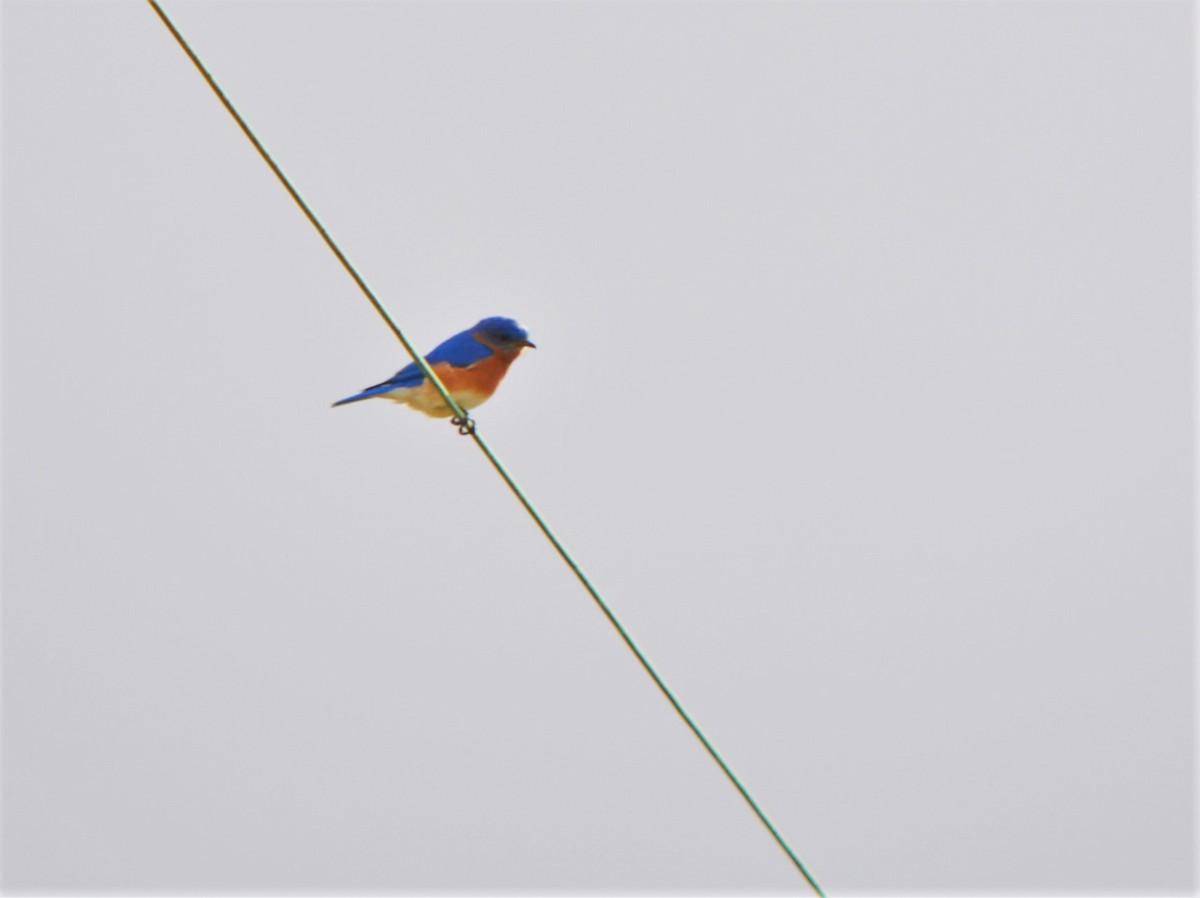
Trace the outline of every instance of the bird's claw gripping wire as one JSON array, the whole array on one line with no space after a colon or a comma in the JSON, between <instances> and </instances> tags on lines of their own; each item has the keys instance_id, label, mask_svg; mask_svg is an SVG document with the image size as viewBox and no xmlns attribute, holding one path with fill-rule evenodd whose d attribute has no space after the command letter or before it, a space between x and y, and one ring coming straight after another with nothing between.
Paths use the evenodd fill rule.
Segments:
<instances>
[{"instance_id":1,"label":"bird's claw gripping wire","mask_svg":"<svg viewBox=\"0 0 1200 898\"><path fill-rule=\"evenodd\" d=\"M450 422L452 425L457 427L459 435L471 435L475 433L476 424L473 418L467 417L463 418L453 417Z\"/></svg>"}]
</instances>

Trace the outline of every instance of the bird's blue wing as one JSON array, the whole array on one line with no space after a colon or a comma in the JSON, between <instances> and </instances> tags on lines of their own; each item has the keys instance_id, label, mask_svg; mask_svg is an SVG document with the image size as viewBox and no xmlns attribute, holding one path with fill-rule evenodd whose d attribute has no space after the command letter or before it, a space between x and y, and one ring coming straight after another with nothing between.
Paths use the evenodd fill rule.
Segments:
<instances>
[{"instance_id":1,"label":"bird's blue wing","mask_svg":"<svg viewBox=\"0 0 1200 898\"><path fill-rule=\"evenodd\" d=\"M456 368L467 367L492 355L494 351L476 340L470 331L464 331L446 340L424 357L430 366L441 363L447 363ZM414 361L401 369L393 377L378 386L386 384L394 386L416 386L425 378L421 370Z\"/></svg>"},{"instance_id":2,"label":"bird's blue wing","mask_svg":"<svg viewBox=\"0 0 1200 898\"><path fill-rule=\"evenodd\" d=\"M493 355L493 350L474 338L473 329L459 333L443 342L425 357L429 364L447 363L458 368L470 366Z\"/></svg>"},{"instance_id":3,"label":"bird's blue wing","mask_svg":"<svg viewBox=\"0 0 1200 898\"><path fill-rule=\"evenodd\" d=\"M492 355L494 351L475 339L471 330L460 333L441 343L425 357L430 366L444 362L456 368L467 367ZM386 393L398 388L419 386L423 381L425 376L414 361L408 364L386 381L366 388L358 394L335 403L335 406L357 401Z\"/></svg>"}]
</instances>

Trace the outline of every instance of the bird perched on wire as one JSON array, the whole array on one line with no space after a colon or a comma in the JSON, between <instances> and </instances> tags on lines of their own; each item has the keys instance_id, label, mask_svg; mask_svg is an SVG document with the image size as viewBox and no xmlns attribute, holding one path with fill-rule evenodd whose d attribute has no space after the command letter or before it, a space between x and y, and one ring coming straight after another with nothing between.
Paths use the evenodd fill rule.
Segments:
<instances>
[{"instance_id":1,"label":"bird perched on wire","mask_svg":"<svg viewBox=\"0 0 1200 898\"><path fill-rule=\"evenodd\" d=\"M467 410L477 407L492 396L512 363L526 347L537 348L528 338L528 334L514 319L489 316L470 328L446 340L424 357L458 405ZM334 403L333 407L377 397L405 404L432 417L451 417L454 413L414 361L403 368L388 380Z\"/></svg>"}]
</instances>

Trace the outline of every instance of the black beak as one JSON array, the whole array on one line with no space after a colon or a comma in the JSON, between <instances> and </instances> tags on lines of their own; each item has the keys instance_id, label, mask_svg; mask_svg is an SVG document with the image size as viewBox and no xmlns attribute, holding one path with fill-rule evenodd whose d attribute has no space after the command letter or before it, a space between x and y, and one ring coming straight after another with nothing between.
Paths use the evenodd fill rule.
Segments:
<instances>
[{"instance_id":1,"label":"black beak","mask_svg":"<svg viewBox=\"0 0 1200 898\"><path fill-rule=\"evenodd\" d=\"M533 348L537 348L535 344L529 340L525 340L521 342L524 347Z\"/></svg>"}]
</instances>

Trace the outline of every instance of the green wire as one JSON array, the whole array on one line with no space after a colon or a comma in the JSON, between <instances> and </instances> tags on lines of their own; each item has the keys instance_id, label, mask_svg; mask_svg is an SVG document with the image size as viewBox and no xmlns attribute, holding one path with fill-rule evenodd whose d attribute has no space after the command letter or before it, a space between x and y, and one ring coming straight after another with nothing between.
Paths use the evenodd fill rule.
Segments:
<instances>
[{"instance_id":1,"label":"green wire","mask_svg":"<svg viewBox=\"0 0 1200 898\"><path fill-rule=\"evenodd\" d=\"M416 351L389 312L377 298L273 159L156 0L147 0L225 108L365 296L454 413L454 423L460 424L460 433L471 436L489 461L582 585L667 700L730 781L815 893L823 898L825 894L808 870L739 779L691 717L637 645L598 591L478 432L472 422L422 356Z\"/></svg>"}]
</instances>

